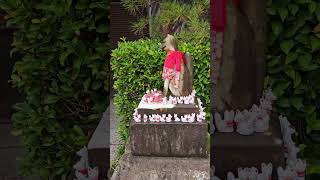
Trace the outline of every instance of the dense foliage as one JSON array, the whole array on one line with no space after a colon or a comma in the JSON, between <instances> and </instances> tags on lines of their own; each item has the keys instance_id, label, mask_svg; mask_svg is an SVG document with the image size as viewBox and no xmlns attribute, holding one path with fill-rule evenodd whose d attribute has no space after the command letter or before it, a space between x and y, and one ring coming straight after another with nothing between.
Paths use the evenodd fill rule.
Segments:
<instances>
[{"instance_id":1,"label":"dense foliage","mask_svg":"<svg viewBox=\"0 0 320 180\"><path fill-rule=\"evenodd\" d=\"M319 138L320 122L320 52L320 2L317 0L268 0L268 5L267 12L269 16L269 27L268 50L268 58L266 84L272 86L275 93L279 98L277 102L277 107L278 111L288 116L296 126L299 134L298 139L300 141L303 151L302 155L307 159L308 165L307 171L309 174L320 173L320 145L318 136Z\"/></svg>"},{"instance_id":2,"label":"dense foliage","mask_svg":"<svg viewBox=\"0 0 320 180\"><path fill-rule=\"evenodd\" d=\"M26 152L22 165L22 174L27 175L35 171L44 179L64 179L69 176L75 160L75 152L87 144L88 138L87 131L97 124L106 108L108 102L106 97L109 90L109 64L107 60L110 53L108 41L108 0L36 0L32 1L18 0L1 0L0 8L7 12L7 25L15 28L12 54L17 51L21 57L15 65L11 79L11 83L21 91L26 98L24 102L15 106L16 111L13 116L14 124L14 134L20 137L25 148Z\"/></svg>"},{"instance_id":3,"label":"dense foliage","mask_svg":"<svg viewBox=\"0 0 320 180\"><path fill-rule=\"evenodd\" d=\"M167 33L176 35L176 38L186 41L201 42L209 40L209 36L210 30L208 19L208 10L210 6L210 0L174 0L176 1L168 0L152 0L148 1L142 0L121 0L122 3L127 10L133 14L139 17L137 22L133 22L133 31L139 34L143 34L147 29L149 32L149 37L154 38L160 38L167 34ZM159 8L156 12L154 8L153 11L149 11L148 6L155 7L157 3Z\"/></svg>"},{"instance_id":4,"label":"dense foliage","mask_svg":"<svg viewBox=\"0 0 320 180\"><path fill-rule=\"evenodd\" d=\"M114 87L117 93L116 93L114 101L117 108L117 114L123 119L119 127L118 132L122 140L127 141L128 137L128 128L132 117L133 111L138 105L146 90L155 88L159 89L163 89L163 81L161 77L162 70L165 57L165 52L161 51L158 44L161 40L149 40L142 39L133 42L123 41L118 44L118 48L112 51L111 67L114 73ZM210 43L199 44L191 43L180 43L179 49L184 52L189 52L193 58L194 68L194 87L198 95L204 103L205 108L209 106L210 94L209 96L210 89L209 85L210 75Z\"/></svg>"}]
</instances>

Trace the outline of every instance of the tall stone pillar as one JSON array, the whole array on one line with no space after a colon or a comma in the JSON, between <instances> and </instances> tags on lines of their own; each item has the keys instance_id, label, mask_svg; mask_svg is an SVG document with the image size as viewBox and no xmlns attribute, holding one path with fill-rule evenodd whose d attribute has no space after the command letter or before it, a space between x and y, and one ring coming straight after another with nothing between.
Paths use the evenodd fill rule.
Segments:
<instances>
[{"instance_id":1,"label":"tall stone pillar","mask_svg":"<svg viewBox=\"0 0 320 180\"><path fill-rule=\"evenodd\" d=\"M221 59L213 59L213 63L215 66L213 68L215 81L213 86L212 95L216 97L215 109L219 112L222 112L226 110L246 109L252 106L252 104L258 103L259 99L261 96L264 83L265 55L266 14L265 12L266 4L265 0L258 1L252 0L242 0L237 3L233 0L227 1L226 15L227 13L226 24L223 35L221 54Z\"/></svg>"}]
</instances>

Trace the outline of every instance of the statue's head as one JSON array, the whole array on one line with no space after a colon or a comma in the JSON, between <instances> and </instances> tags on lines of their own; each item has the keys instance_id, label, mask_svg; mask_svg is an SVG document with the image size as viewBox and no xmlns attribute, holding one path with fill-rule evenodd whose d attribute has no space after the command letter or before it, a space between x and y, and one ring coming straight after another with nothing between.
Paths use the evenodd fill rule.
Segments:
<instances>
[{"instance_id":1,"label":"statue's head","mask_svg":"<svg viewBox=\"0 0 320 180\"><path fill-rule=\"evenodd\" d=\"M169 34L167 34L167 35L163 42L161 43L160 48L163 50L169 52L167 51L177 50L177 43L174 37L175 36L173 36Z\"/></svg>"}]
</instances>

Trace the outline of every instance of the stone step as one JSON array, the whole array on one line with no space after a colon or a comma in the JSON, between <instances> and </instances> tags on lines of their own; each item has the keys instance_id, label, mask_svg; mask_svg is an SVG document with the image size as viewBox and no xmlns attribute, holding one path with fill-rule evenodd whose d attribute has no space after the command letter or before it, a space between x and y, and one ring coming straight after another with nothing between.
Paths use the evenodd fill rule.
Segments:
<instances>
[{"instance_id":1,"label":"stone step","mask_svg":"<svg viewBox=\"0 0 320 180\"><path fill-rule=\"evenodd\" d=\"M112 176L111 180L165 180L163 179L172 180L210 180L210 162L209 158L187 158L165 157L152 157L138 156L134 156L130 153L123 156L119 165Z\"/></svg>"}]
</instances>

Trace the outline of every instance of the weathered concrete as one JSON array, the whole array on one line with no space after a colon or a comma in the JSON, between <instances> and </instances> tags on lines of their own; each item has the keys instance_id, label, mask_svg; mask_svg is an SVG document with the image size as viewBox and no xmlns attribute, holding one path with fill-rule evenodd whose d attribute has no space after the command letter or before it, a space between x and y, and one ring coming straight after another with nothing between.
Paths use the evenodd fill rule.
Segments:
<instances>
[{"instance_id":1,"label":"weathered concrete","mask_svg":"<svg viewBox=\"0 0 320 180\"><path fill-rule=\"evenodd\" d=\"M155 157L133 156L131 153L124 155L120 164L117 168L111 179L112 180L210 180L210 160L202 158L185 158L163 157Z\"/></svg>"},{"instance_id":2,"label":"weathered concrete","mask_svg":"<svg viewBox=\"0 0 320 180\"><path fill-rule=\"evenodd\" d=\"M208 128L206 122L184 123L137 123L132 121L130 129L130 147L133 155L148 156L162 156L169 157L167 156L178 157L207 157L207 132Z\"/></svg>"},{"instance_id":3,"label":"weathered concrete","mask_svg":"<svg viewBox=\"0 0 320 180\"><path fill-rule=\"evenodd\" d=\"M225 178L228 171L233 171L231 172L236 173L238 167L261 167L261 163L267 163L271 162L275 167L282 166L284 167L285 165L284 149L282 145L281 134L279 126L279 121L270 121L273 122L268 132L262 133L256 133L252 135L248 136L244 136L237 133L225 133L215 132L211 139L212 151L212 163L216 169L215 175L221 178Z\"/></svg>"}]
</instances>

